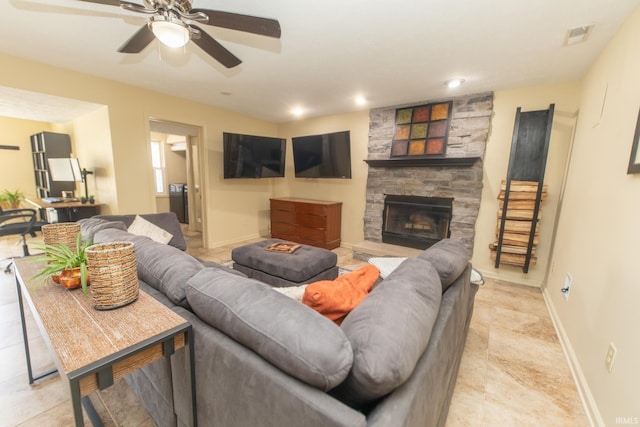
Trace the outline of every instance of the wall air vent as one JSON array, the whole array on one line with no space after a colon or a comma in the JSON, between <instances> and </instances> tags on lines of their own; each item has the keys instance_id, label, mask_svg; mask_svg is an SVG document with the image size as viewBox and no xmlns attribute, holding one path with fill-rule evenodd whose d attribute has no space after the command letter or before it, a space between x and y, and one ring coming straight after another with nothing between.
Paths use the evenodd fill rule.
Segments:
<instances>
[{"instance_id":1,"label":"wall air vent","mask_svg":"<svg viewBox=\"0 0 640 427\"><path fill-rule=\"evenodd\" d=\"M563 46L569 46L577 44L586 41L588 37L594 26L594 24L590 24L576 27L568 29L565 38Z\"/></svg>"}]
</instances>

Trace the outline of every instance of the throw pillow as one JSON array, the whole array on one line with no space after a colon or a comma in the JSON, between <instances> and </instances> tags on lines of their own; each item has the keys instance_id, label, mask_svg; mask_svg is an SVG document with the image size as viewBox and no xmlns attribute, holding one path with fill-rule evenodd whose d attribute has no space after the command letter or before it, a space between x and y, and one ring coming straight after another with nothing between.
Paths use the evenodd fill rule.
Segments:
<instances>
[{"instance_id":1,"label":"throw pillow","mask_svg":"<svg viewBox=\"0 0 640 427\"><path fill-rule=\"evenodd\" d=\"M165 230L155 225L138 215L137 214L134 220L127 230L131 234L146 236L159 243L166 244L172 239L173 235Z\"/></svg>"},{"instance_id":2,"label":"throw pillow","mask_svg":"<svg viewBox=\"0 0 640 427\"><path fill-rule=\"evenodd\" d=\"M301 302L307 285L301 285L297 286L278 287L274 286L271 289L291 298L298 302Z\"/></svg>"},{"instance_id":3,"label":"throw pillow","mask_svg":"<svg viewBox=\"0 0 640 427\"><path fill-rule=\"evenodd\" d=\"M450 239L443 239L430 247L418 255L418 258L431 262L438 272L442 286L442 292L445 292L464 271L469 263L466 249L462 241Z\"/></svg>"},{"instance_id":4,"label":"throw pillow","mask_svg":"<svg viewBox=\"0 0 640 427\"><path fill-rule=\"evenodd\" d=\"M439 275L431 263L417 258L409 258L372 291L344 320L341 326L352 346L354 355L352 370L346 380L332 392L336 397L353 407L359 409L394 390L408 379L426 348L439 311L442 295Z\"/></svg>"},{"instance_id":5,"label":"throw pillow","mask_svg":"<svg viewBox=\"0 0 640 427\"><path fill-rule=\"evenodd\" d=\"M273 290L269 286L254 280L232 275L219 270L207 268L201 271L188 281L186 292L188 303L198 317L243 345L288 374L324 391L331 389L344 380L351 367L353 355L349 342L340 328L316 312Z\"/></svg>"},{"instance_id":6,"label":"throw pillow","mask_svg":"<svg viewBox=\"0 0 640 427\"><path fill-rule=\"evenodd\" d=\"M325 280L312 283L307 286L302 299L302 303L314 309L329 319L334 321L339 325L346 315L358 305L368 295L380 274L378 268L370 264L368 264L352 272L340 276L334 280Z\"/></svg>"},{"instance_id":7,"label":"throw pillow","mask_svg":"<svg viewBox=\"0 0 640 427\"><path fill-rule=\"evenodd\" d=\"M369 263L377 267L380 271L380 277L384 279L396 269L407 257L373 257L368 260Z\"/></svg>"},{"instance_id":8,"label":"throw pillow","mask_svg":"<svg viewBox=\"0 0 640 427\"><path fill-rule=\"evenodd\" d=\"M138 214L139 216L173 235L173 237L168 244L173 246L183 251L186 251L187 247L182 231L181 225L178 220L177 215L173 212L163 212L159 213ZM137 214L130 214L114 215L98 215L94 217L111 221L121 221L125 223L126 227L130 226L136 218Z\"/></svg>"}]
</instances>

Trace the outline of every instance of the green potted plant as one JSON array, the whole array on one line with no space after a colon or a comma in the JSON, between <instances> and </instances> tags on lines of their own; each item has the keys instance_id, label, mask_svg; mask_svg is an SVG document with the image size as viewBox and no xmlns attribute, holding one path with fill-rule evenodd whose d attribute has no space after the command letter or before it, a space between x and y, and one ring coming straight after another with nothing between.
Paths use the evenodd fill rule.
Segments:
<instances>
[{"instance_id":1,"label":"green potted plant","mask_svg":"<svg viewBox=\"0 0 640 427\"><path fill-rule=\"evenodd\" d=\"M19 206L21 201L24 197L24 195L20 190L11 191L5 188L0 195L0 201L5 209L17 209Z\"/></svg>"},{"instance_id":2,"label":"green potted plant","mask_svg":"<svg viewBox=\"0 0 640 427\"><path fill-rule=\"evenodd\" d=\"M51 277L57 282L70 289L81 287L86 295L88 282L86 249L90 244L87 242L83 242L79 233L76 242L75 251L63 243L45 244L36 245L43 253L41 256L34 258L34 261L47 261L43 269L33 277L45 280Z\"/></svg>"}]
</instances>

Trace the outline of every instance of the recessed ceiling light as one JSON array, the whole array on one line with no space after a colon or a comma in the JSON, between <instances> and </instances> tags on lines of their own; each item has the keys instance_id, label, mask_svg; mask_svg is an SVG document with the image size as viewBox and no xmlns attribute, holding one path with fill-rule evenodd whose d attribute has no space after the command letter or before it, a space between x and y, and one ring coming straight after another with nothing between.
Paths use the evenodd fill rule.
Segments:
<instances>
[{"instance_id":1,"label":"recessed ceiling light","mask_svg":"<svg viewBox=\"0 0 640 427\"><path fill-rule=\"evenodd\" d=\"M589 25L585 25L572 28L568 29L565 38L564 43L565 47L586 41L591 31L595 24L591 24Z\"/></svg>"},{"instance_id":2,"label":"recessed ceiling light","mask_svg":"<svg viewBox=\"0 0 640 427\"><path fill-rule=\"evenodd\" d=\"M356 96L355 101L356 104L359 105L365 105L367 102L366 98L362 96Z\"/></svg>"},{"instance_id":3,"label":"recessed ceiling light","mask_svg":"<svg viewBox=\"0 0 640 427\"><path fill-rule=\"evenodd\" d=\"M299 107L297 107L293 109L292 108L291 112L294 116L299 117L303 115L304 113L304 112L303 108Z\"/></svg>"},{"instance_id":4,"label":"recessed ceiling light","mask_svg":"<svg viewBox=\"0 0 640 427\"><path fill-rule=\"evenodd\" d=\"M456 78L454 79L446 80L445 85L450 88L454 88L458 87L465 82L465 80L460 78Z\"/></svg>"}]
</instances>

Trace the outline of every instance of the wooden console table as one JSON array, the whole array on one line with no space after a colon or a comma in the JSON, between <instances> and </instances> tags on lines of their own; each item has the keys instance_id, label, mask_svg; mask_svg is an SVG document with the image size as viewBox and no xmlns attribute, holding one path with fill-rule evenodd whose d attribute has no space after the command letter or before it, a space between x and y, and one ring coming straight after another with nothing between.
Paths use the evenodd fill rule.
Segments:
<instances>
[{"instance_id":1,"label":"wooden console table","mask_svg":"<svg viewBox=\"0 0 640 427\"><path fill-rule=\"evenodd\" d=\"M126 375L163 357L167 358L174 354L176 349L184 348L189 366L188 388L191 394L192 408L190 424L196 427L197 421L192 326L184 319L141 290L137 301L124 307L108 311L94 310L90 296L85 296L80 289L70 291L48 279L45 283L31 278L42 268L42 263L23 258L14 260L17 290L29 379L29 384L53 372L34 377L31 366L23 298L29 307L54 359L58 372L68 380L76 426L84 426L82 405L94 426L103 426L88 396L91 392L107 388Z\"/></svg>"}]
</instances>

